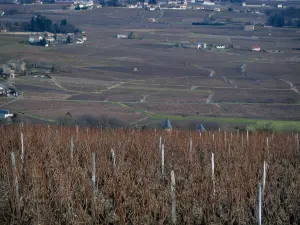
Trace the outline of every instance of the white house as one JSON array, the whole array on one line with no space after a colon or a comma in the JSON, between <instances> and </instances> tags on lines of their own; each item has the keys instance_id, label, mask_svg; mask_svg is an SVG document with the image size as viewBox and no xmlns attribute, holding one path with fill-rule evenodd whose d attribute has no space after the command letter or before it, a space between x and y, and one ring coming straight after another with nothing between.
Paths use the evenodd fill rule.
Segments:
<instances>
[{"instance_id":1,"label":"white house","mask_svg":"<svg viewBox=\"0 0 300 225\"><path fill-rule=\"evenodd\" d=\"M127 39L128 37L128 35L120 34L118 34L117 37L119 39Z\"/></svg>"},{"instance_id":2,"label":"white house","mask_svg":"<svg viewBox=\"0 0 300 225\"><path fill-rule=\"evenodd\" d=\"M214 5L216 4L214 3L215 2L205 1L201 4L206 5L211 5L209 6Z\"/></svg>"},{"instance_id":3,"label":"white house","mask_svg":"<svg viewBox=\"0 0 300 225\"><path fill-rule=\"evenodd\" d=\"M207 47L207 43L198 42L197 44L197 48L200 49L206 49Z\"/></svg>"},{"instance_id":4,"label":"white house","mask_svg":"<svg viewBox=\"0 0 300 225\"><path fill-rule=\"evenodd\" d=\"M215 48L220 49L225 49L227 47L224 45L216 45Z\"/></svg>"},{"instance_id":5,"label":"white house","mask_svg":"<svg viewBox=\"0 0 300 225\"><path fill-rule=\"evenodd\" d=\"M34 44L39 43L42 39L43 41L43 37L41 36L29 36L29 42L30 44Z\"/></svg>"}]
</instances>

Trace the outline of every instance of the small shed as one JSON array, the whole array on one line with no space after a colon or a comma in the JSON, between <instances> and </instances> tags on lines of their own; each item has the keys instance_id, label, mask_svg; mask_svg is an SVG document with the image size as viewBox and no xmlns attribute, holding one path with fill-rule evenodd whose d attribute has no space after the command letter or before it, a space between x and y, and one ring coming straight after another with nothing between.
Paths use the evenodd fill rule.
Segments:
<instances>
[{"instance_id":1,"label":"small shed","mask_svg":"<svg viewBox=\"0 0 300 225\"><path fill-rule=\"evenodd\" d=\"M202 125L204 124L200 124L200 126L199 124L196 130L199 132L205 132L206 130L204 126Z\"/></svg>"},{"instance_id":2,"label":"small shed","mask_svg":"<svg viewBox=\"0 0 300 225\"><path fill-rule=\"evenodd\" d=\"M10 114L8 110L2 109L0 109L0 120L3 119L5 119L13 116L13 114Z\"/></svg>"},{"instance_id":3,"label":"small shed","mask_svg":"<svg viewBox=\"0 0 300 225\"><path fill-rule=\"evenodd\" d=\"M171 131L172 130L172 126L170 120L168 119L167 118L163 126L163 129L167 131Z\"/></svg>"},{"instance_id":4,"label":"small shed","mask_svg":"<svg viewBox=\"0 0 300 225\"><path fill-rule=\"evenodd\" d=\"M197 42L197 48L200 49L206 49L207 47L207 43L201 42Z\"/></svg>"}]
</instances>

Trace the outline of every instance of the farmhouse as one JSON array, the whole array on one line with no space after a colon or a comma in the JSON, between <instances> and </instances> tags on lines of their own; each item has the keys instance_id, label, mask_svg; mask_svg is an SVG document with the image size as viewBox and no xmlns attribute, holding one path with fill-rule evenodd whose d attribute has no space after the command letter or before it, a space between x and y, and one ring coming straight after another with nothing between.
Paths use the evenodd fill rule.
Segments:
<instances>
[{"instance_id":1,"label":"farmhouse","mask_svg":"<svg viewBox=\"0 0 300 225\"><path fill-rule=\"evenodd\" d=\"M32 34L30 35L29 36L29 43L32 44L36 44L40 43L43 39L43 36L38 34Z\"/></svg>"}]
</instances>

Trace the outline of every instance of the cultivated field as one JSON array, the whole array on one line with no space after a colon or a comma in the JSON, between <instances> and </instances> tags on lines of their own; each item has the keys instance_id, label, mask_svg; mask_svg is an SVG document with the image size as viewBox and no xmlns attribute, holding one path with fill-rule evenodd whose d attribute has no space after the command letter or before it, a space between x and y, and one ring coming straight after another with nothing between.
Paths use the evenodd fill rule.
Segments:
<instances>
[{"instance_id":1,"label":"cultivated field","mask_svg":"<svg viewBox=\"0 0 300 225\"><path fill-rule=\"evenodd\" d=\"M259 182L262 188L261 196L262 224L300 224L299 191L300 187L299 146L298 136L290 134L254 133L229 133L223 132L203 133L176 131L169 133L150 131L124 130L100 130L70 127L25 126L13 125L0 128L1 141L0 146L0 224L204 224L257 224L259 216L258 188ZM16 166L14 170L11 161L11 153L15 155ZM171 173L174 173L175 181L171 182ZM22 150L21 132L23 135L23 152ZM164 147L160 145L160 136ZM95 160L91 157L94 152ZM113 148L114 158L111 152Z\"/></svg>"},{"instance_id":2,"label":"cultivated field","mask_svg":"<svg viewBox=\"0 0 300 225\"><path fill-rule=\"evenodd\" d=\"M192 21L200 21L210 13L203 11L148 11L139 9L106 8L89 11L76 12L48 6L15 6L23 9L24 13L1 18L1 20L28 21L34 12L40 12L55 22L64 18L87 32L88 43L81 45L66 45L46 48L28 45L22 41L26 40L27 36L0 34L0 64L14 58L21 58L34 62L50 62L60 68L60 72L51 75L52 79L47 80L30 77L21 77L11 81L23 94L17 101L13 101L5 107L11 110L35 116L45 120L63 116L69 111L75 115L89 114L113 116L133 124L144 118L143 123L151 123L156 119L176 115L173 119L197 121L215 121L215 117L219 118L220 127L226 121L234 121L236 117L245 118L237 123L254 125L258 122L271 123L276 127L284 127L290 130L300 130L299 118L300 82L298 74L300 70L300 51L292 49L300 47L299 30L289 28L270 28L271 36L268 28L253 32L243 32L243 24L248 21L265 21L266 17L239 13L215 13L216 20L224 21L229 18L235 23L221 27L192 26ZM211 44L232 44L234 48L223 50L203 50L179 48L174 45L183 41L195 42L199 41ZM132 31L136 32L141 39L135 40L124 40L115 38L116 34L127 34ZM242 50L257 45L266 50L280 50L280 53L257 52ZM248 74L242 74L240 68L245 62ZM158 23L148 23L150 17L160 18ZM282 126L286 120L294 121ZM116 110L111 114L109 105L113 105L111 109ZM32 7L32 12L27 8ZM101 110L108 107L109 110Z\"/></svg>"}]
</instances>

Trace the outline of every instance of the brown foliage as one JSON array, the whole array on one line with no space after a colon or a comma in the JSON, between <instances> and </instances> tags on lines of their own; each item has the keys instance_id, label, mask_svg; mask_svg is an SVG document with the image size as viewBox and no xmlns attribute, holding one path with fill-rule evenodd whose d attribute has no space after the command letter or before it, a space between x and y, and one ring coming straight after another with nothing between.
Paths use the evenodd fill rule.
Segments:
<instances>
[{"instance_id":1,"label":"brown foliage","mask_svg":"<svg viewBox=\"0 0 300 225\"><path fill-rule=\"evenodd\" d=\"M26 126L23 128L25 148L25 169L21 172L20 157L20 126L0 127L0 181L11 187L0 189L0 210L0 224L75 224L171 224L171 204L170 171L174 169L176 177L177 215L178 224L255 224L257 220L257 185L261 180L264 159L268 164L267 179L263 202L263 224L300 224L300 176L299 157L294 136L290 134L273 134L266 133L250 134L249 144L247 144L245 134L233 134L232 138L227 134L225 143L224 133L215 132L215 145L212 144L212 132L203 134L175 131L168 133L156 133L152 131L114 130L79 129L78 138L75 127ZM15 151L16 156L20 194L21 215L17 215L15 208L17 201L14 197L12 170L10 159L10 151ZM167 178L163 182L161 174L161 158L158 148L159 136L163 136L165 147L165 161ZM96 152L96 182L98 189L94 203L91 179L92 173L92 152ZM211 173L211 152L215 152L215 170L216 196L213 195ZM74 136L75 144L73 162L70 156L70 136ZM112 147L116 155L116 166L114 169L110 162L110 151ZM193 136L193 149L192 156L189 155L189 136ZM266 147L266 137L269 137L270 147ZM58 139L55 133L58 129Z\"/></svg>"}]
</instances>

